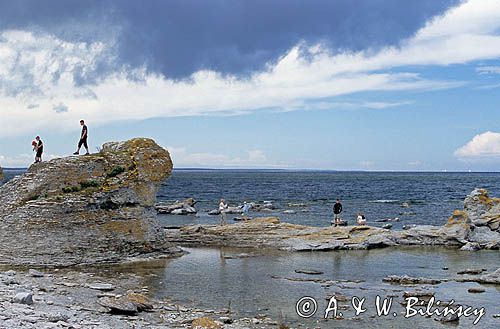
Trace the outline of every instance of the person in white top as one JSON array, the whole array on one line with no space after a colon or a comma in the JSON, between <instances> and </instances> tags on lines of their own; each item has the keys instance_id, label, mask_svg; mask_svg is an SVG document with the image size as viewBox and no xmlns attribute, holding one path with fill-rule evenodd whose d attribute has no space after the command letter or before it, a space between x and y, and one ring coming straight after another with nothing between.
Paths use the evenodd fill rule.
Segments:
<instances>
[{"instance_id":1,"label":"person in white top","mask_svg":"<svg viewBox=\"0 0 500 329\"><path fill-rule=\"evenodd\" d=\"M226 224L226 211L228 207L228 205L226 204L224 199L221 199L219 205L219 209L221 217L221 222L220 224L221 226Z\"/></svg>"},{"instance_id":2,"label":"person in white top","mask_svg":"<svg viewBox=\"0 0 500 329\"><path fill-rule=\"evenodd\" d=\"M365 225L366 225L366 219L364 215L365 214L359 213L358 212L357 219L357 224L362 226Z\"/></svg>"}]
</instances>

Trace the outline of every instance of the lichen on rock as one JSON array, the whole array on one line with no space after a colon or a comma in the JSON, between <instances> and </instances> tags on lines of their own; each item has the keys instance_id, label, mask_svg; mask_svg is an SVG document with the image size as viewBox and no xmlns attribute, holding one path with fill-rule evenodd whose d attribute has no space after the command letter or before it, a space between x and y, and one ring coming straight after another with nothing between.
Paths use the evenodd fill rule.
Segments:
<instances>
[{"instance_id":1,"label":"lichen on rock","mask_svg":"<svg viewBox=\"0 0 500 329\"><path fill-rule=\"evenodd\" d=\"M13 264L68 265L118 261L130 257L152 252L161 253L177 250L164 241L162 229L154 216L153 208L159 186L172 172L172 164L169 153L150 139L137 138L123 142L105 143L100 152L92 155L60 158L32 165L26 173L11 180L0 188L0 218L2 229L0 233L0 262Z\"/></svg>"}]
</instances>

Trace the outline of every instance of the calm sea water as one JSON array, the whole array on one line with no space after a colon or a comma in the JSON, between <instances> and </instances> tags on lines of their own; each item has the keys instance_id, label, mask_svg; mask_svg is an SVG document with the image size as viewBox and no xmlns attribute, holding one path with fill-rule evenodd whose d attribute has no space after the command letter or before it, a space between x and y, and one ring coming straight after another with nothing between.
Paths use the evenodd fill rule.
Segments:
<instances>
[{"instance_id":1,"label":"calm sea water","mask_svg":"<svg viewBox=\"0 0 500 329\"><path fill-rule=\"evenodd\" d=\"M205 214L210 210L216 208L220 197L224 198L232 205L237 205L245 201L273 201L279 208L273 215L277 215L284 221L300 224L319 226L328 226L332 216L332 207L336 198L340 198L343 204L345 219L353 224L358 210L365 214L370 225L384 225L375 220L398 217L401 221L394 224L394 228L398 228L405 224L432 224L439 225L445 222L454 209L461 209L465 196L477 187L487 188L491 195L500 195L500 173L419 173L367 172L247 171L214 170L212 171L175 171L170 179L163 184L158 195L159 201L171 201L192 197L200 202L195 206L199 212L198 216L161 216L163 222L170 225L177 225L197 223L216 223L218 218ZM295 210L296 214L283 214L283 210ZM290 204L306 204L302 207L290 206ZM263 213L254 213L253 216L268 215ZM407 203L410 207L403 207L403 203Z\"/></svg>"},{"instance_id":2,"label":"calm sea water","mask_svg":"<svg viewBox=\"0 0 500 329\"><path fill-rule=\"evenodd\" d=\"M159 216L165 226L174 226L201 223L216 223L220 218L207 215L208 211L217 208L219 199L224 198L232 205L242 204L245 200L254 202L263 201L272 201L279 209L273 213L251 213L252 216L260 216L275 215L288 222L307 225L328 226L332 216L332 207L336 198L340 198L344 208L343 218L354 224L356 213L363 211L370 225L379 226L384 224L375 220L399 218L399 222L393 223L396 229L406 224L443 224L455 209L461 209L465 196L477 187L487 188L491 195L500 195L500 173L425 173L391 172L340 172L225 170L176 170L170 178L163 183L158 194L158 200L168 202L193 197L198 201L196 207L199 212L196 216L181 216L163 215ZM24 172L23 170L5 170L5 176L9 179ZM284 210L294 210L296 214L283 214ZM294 206L290 204L303 204L306 206ZM405 202L410 207L402 207Z\"/></svg>"}]
</instances>

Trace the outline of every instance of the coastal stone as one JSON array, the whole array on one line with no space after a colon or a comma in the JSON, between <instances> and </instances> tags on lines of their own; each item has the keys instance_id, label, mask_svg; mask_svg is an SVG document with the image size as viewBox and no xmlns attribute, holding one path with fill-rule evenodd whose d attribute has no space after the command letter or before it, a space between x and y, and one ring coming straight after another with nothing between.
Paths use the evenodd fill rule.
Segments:
<instances>
[{"instance_id":1,"label":"coastal stone","mask_svg":"<svg viewBox=\"0 0 500 329\"><path fill-rule=\"evenodd\" d=\"M385 224L381 227L384 229L391 229L393 225L391 224Z\"/></svg>"},{"instance_id":2,"label":"coastal stone","mask_svg":"<svg viewBox=\"0 0 500 329\"><path fill-rule=\"evenodd\" d=\"M25 174L15 177L0 187L0 263L19 265L42 265L61 266L119 261L133 256L179 254L179 249L165 241L163 231L152 210L159 186L172 172L172 164L169 153L150 139L137 138L129 141L105 143L100 152L86 156L60 158L32 165Z\"/></svg>"},{"instance_id":3,"label":"coastal stone","mask_svg":"<svg viewBox=\"0 0 500 329\"><path fill-rule=\"evenodd\" d=\"M219 321L225 324L232 324L234 322L232 318L225 316L221 317L219 317Z\"/></svg>"},{"instance_id":4,"label":"coastal stone","mask_svg":"<svg viewBox=\"0 0 500 329\"><path fill-rule=\"evenodd\" d=\"M43 277L44 275L45 274L37 270L33 269L29 269L28 274L33 277Z\"/></svg>"},{"instance_id":5,"label":"coastal stone","mask_svg":"<svg viewBox=\"0 0 500 329\"><path fill-rule=\"evenodd\" d=\"M177 201L172 204L162 203L164 202L155 204L155 208L158 213L165 214L183 215L192 214L196 214L197 212L194 206L196 202L193 198L189 198L182 201Z\"/></svg>"},{"instance_id":6,"label":"coastal stone","mask_svg":"<svg viewBox=\"0 0 500 329\"><path fill-rule=\"evenodd\" d=\"M407 275L399 276L395 275L391 275L384 278L383 279L384 282L386 282L394 284L429 284L433 285L438 284L442 282L442 280L429 278L413 277L411 277Z\"/></svg>"},{"instance_id":7,"label":"coastal stone","mask_svg":"<svg viewBox=\"0 0 500 329\"><path fill-rule=\"evenodd\" d=\"M456 273L460 275L469 274L474 275L484 273L482 272L487 271L484 269L467 269L459 271Z\"/></svg>"},{"instance_id":8,"label":"coastal stone","mask_svg":"<svg viewBox=\"0 0 500 329\"><path fill-rule=\"evenodd\" d=\"M110 291L115 289L113 285L112 284L104 283L93 283L88 285L88 287L91 289L105 291Z\"/></svg>"},{"instance_id":9,"label":"coastal stone","mask_svg":"<svg viewBox=\"0 0 500 329\"><path fill-rule=\"evenodd\" d=\"M222 327L221 323L218 322L207 317L202 317L193 320L191 326L194 329L221 329Z\"/></svg>"},{"instance_id":10,"label":"coastal stone","mask_svg":"<svg viewBox=\"0 0 500 329\"><path fill-rule=\"evenodd\" d=\"M107 308L108 308L111 313L124 314L128 315L132 314L136 314L138 311L136 304L126 298L122 298L103 297L98 299L98 304Z\"/></svg>"},{"instance_id":11,"label":"coastal stone","mask_svg":"<svg viewBox=\"0 0 500 329\"><path fill-rule=\"evenodd\" d=\"M500 243L500 232L495 231L491 230L488 226L479 226L473 228L470 233L468 237L468 241L477 243L481 246L484 247L488 245L493 244Z\"/></svg>"},{"instance_id":12,"label":"coastal stone","mask_svg":"<svg viewBox=\"0 0 500 329\"><path fill-rule=\"evenodd\" d=\"M452 322L458 322L459 320L459 316L457 314L451 313L453 314L449 314L436 319L437 321L445 323Z\"/></svg>"},{"instance_id":13,"label":"coastal stone","mask_svg":"<svg viewBox=\"0 0 500 329\"><path fill-rule=\"evenodd\" d=\"M479 243L473 242L468 242L459 249L462 251L476 251L481 250L481 245L480 247Z\"/></svg>"},{"instance_id":14,"label":"coastal stone","mask_svg":"<svg viewBox=\"0 0 500 329\"><path fill-rule=\"evenodd\" d=\"M284 209L283 214L296 214L296 211L294 210L285 210Z\"/></svg>"},{"instance_id":15,"label":"coastal stone","mask_svg":"<svg viewBox=\"0 0 500 329\"><path fill-rule=\"evenodd\" d=\"M323 272L318 270L306 269L299 269L295 270L295 273L298 273L310 275L320 275L325 273Z\"/></svg>"},{"instance_id":16,"label":"coastal stone","mask_svg":"<svg viewBox=\"0 0 500 329\"><path fill-rule=\"evenodd\" d=\"M472 288L469 288L468 291L470 293L482 293L486 291L484 288L481 288L476 287Z\"/></svg>"},{"instance_id":17,"label":"coastal stone","mask_svg":"<svg viewBox=\"0 0 500 329\"><path fill-rule=\"evenodd\" d=\"M33 293L31 292L19 292L14 296L12 301L15 303L30 305L34 304L33 303Z\"/></svg>"},{"instance_id":18,"label":"coastal stone","mask_svg":"<svg viewBox=\"0 0 500 329\"><path fill-rule=\"evenodd\" d=\"M485 189L478 188L473 190L464 200L464 210L468 216L471 220L473 224L476 224L486 212L488 212L491 208L496 202L495 200L491 199Z\"/></svg>"},{"instance_id":19,"label":"coastal stone","mask_svg":"<svg viewBox=\"0 0 500 329\"><path fill-rule=\"evenodd\" d=\"M208 212L208 215L213 215L211 216L216 215L220 215L220 211L221 210L216 209L212 210Z\"/></svg>"},{"instance_id":20,"label":"coastal stone","mask_svg":"<svg viewBox=\"0 0 500 329\"><path fill-rule=\"evenodd\" d=\"M486 284L500 284L500 268L498 268L495 272L482 274L470 275L463 275L463 277L456 278L455 281L462 282L474 282Z\"/></svg>"}]
</instances>

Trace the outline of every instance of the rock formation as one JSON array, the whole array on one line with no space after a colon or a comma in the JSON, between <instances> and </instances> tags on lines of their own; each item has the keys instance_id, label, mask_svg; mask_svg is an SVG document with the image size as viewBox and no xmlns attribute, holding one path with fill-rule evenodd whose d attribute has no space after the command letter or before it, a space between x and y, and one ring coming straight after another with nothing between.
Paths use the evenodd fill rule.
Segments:
<instances>
[{"instance_id":1,"label":"rock formation","mask_svg":"<svg viewBox=\"0 0 500 329\"><path fill-rule=\"evenodd\" d=\"M174 252L178 249L165 242L163 233L154 215L153 207L159 185L169 176L172 170L172 163L168 152L149 139L136 138L125 142L113 142L104 144L100 153L84 156L74 156L56 159L32 165L25 174L11 180L0 188L0 263L47 265L68 265L118 261L143 254Z\"/></svg>"},{"instance_id":2,"label":"rock formation","mask_svg":"<svg viewBox=\"0 0 500 329\"><path fill-rule=\"evenodd\" d=\"M313 227L279 222L277 217L259 218L248 222L223 226L213 225L198 225L184 227L178 230L168 230L167 235L167 240L183 245L198 246L202 245L240 247L260 247L299 251L308 250L367 249L401 245L435 245L463 247L463 250L493 249L498 250L500 246L500 234L498 230L498 221L500 217L500 199L490 199L485 190L475 190L465 199L464 210L456 210L443 226L422 225L414 226L404 230L394 231L388 229L366 226L328 227Z\"/></svg>"}]
</instances>

